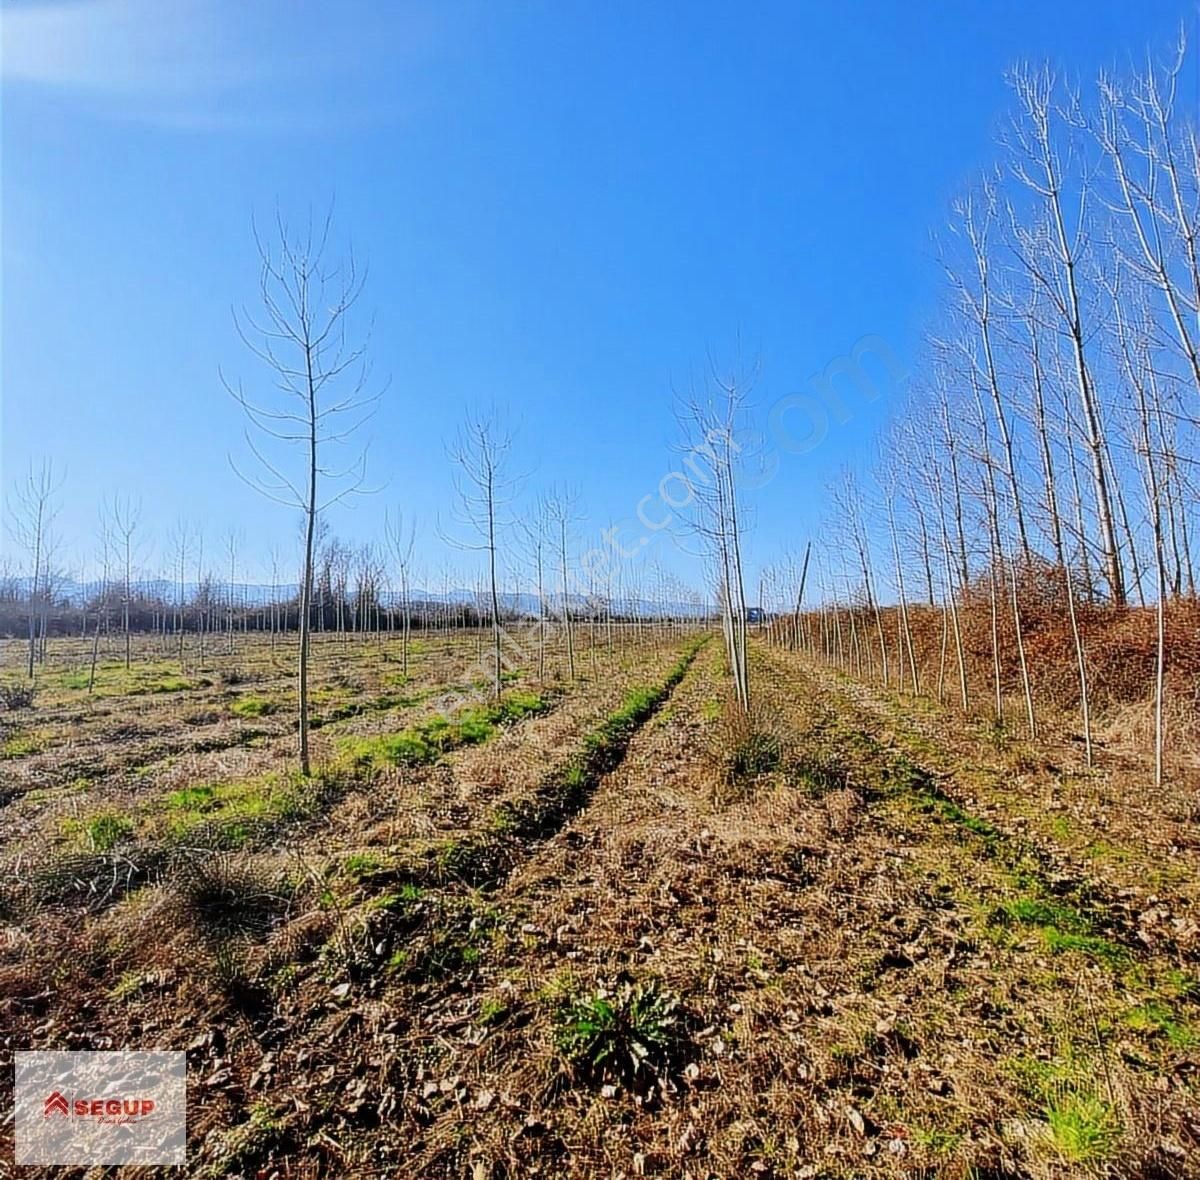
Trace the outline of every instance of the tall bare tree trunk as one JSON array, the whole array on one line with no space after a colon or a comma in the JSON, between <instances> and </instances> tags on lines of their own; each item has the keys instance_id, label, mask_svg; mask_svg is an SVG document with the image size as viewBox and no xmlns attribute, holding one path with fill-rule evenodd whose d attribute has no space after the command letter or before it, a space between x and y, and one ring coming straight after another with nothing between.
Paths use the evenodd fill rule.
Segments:
<instances>
[{"instance_id":1,"label":"tall bare tree trunk","mask_svg":"<svg viewBox=\"0 0 1200 1180\"><path fill-rule=\"evenodd\" d=\"M351 255L340 267L324 260L332 221L329 215L315 240L311 223L306 234L292 235L280 216L276 218L277 238L272 248L253 230L260 263L259 290L261 323L248 313L234 313L235 330L248 349L272 371L275 402L259 403L221 377L226 390L239 404L257 433L303 449L303 477L288 476L260 450L248 431L245 439L263 474L253 478L234 468L243 481L268 498L303 513L303 546L298 626L297 703L298 762L302 776L311 776L309 733L309 679L315 551L319 517L324 508L362 492L366 475L366 452L349 468L333 472L321 466L322 445L347 439L370 414L380 395L362 397L367 375L364 346L353 347L347 340L347 318L362 292L364 282ZM319 498L322 482L337 485L324 504Z\"/></svg>"},{"instance_id":2,"label":"tall bare tree trunk","mask_svg":"<svg viewBox=\"0 0 1200 1180\"><path fill-rule=\"evenodd\" d=\"M1126 603L1125 577L1118 544L1108 471L1107 444L1099 403L1085 349L1086 332L1079 289L1078 264L1082 243L1087 190L1086 180L1081 180L1079 224L1073 234L1069 231L1063 206L1064 175L1053 140L1051 121L1054 81L1048 70L1017 70L1010 79L1024 109L1026 124L1014 129L1021 156L1014 167L1017 175L1042 201L1049 223L1049 235L1043 238L1016 231L1024 263L1058 309L1071 344L1074 379L1084 426L1084 439L1090 461L1103 563L1113 603L1120 606ZM1046 274L1043 264L1046 248L1057 269L1059 281Z\"/></svg>"}]
</instances>

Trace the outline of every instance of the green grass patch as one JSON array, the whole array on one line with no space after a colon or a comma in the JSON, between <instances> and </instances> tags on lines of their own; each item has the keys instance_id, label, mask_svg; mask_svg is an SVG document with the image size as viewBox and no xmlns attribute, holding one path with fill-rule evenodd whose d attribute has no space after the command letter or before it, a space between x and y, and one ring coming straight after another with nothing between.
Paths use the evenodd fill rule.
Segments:
<instances>
[{"instance_id":1,"label":"green grass patch","mask_svg":"<svg viewBox=\"0 0 1200 1180\"><path fill-rule=\"evenodd\" d=\"M97 665L92 695L99 697L134 696L185 691L196 687L195 683L183 675L177 661L155 661L144 663L135 663L127 670L123 661L106 661ZM91 677L90 667L83 667L61 673L52 681L60 688L75 691L86 691Z\"/></svg>"},{"instance_id":2,"label":"green grass patch","mask_svg":"<svg viewBox=\"0 0 1200 1180\"><path fill-rule=\"evenodd\" d=\"M134 831L134 823L132 817L116 811L106 811L81 819L68 819L63 821L62 826L64 833L74 837L88 850L96 852L106 852L131 837Z\"/></svg>"},{"instance_id":3,"label":"green grass patch","mask_svg":"<svg viewBox=\"0 0 1200 1180\"><path fill-rule=\"evenodd\" d=\"M414 884L406 883L396 890L371 897L363 904L362 909L365 913L394 913L410 917L424 897L424 891Z\"/></svg>"},{"instance_id":4,"label":"green grass patch","mask_svg":"<svg viewBox=\"0 0 1200 1180\"><path fill-rule=\"evenodd\" d=\"M350 738L343 740L340 747L342 756L354 770L360 771L389 766L413 766L433 761L437 755L436 750L416 731L404 731L398 734L369 738Z\"/></svg>"},{"instance_id":5,"label":"green grass patch","mask_svg":"<svg viewBox=\"0 0 1200 1180\"><path fill-rule=\"evenodd\" d=\"M1031 928L1039 933L1048 949L1056 953L1081 953L1115 968L1129 962L1129 952L1118 944L1096 933L1092 921L1078 910L1058 901L1035 895L1005 900L992 910L987 921L992 926Z\"/></svg>"},{"instance_id":6,"label":"green grass patch","mask_svg":"<svg viewBox=\"0 0 1200 1180\"><path fill-rule=\"evenodd\" d=\"M497 703L489 707L489 719L498 725L518 721L527 716L542 712L546 709L548 703L545 697L537 693L529 691L512 690Z\"/></svg>"},{"instance_id":7,"label":"green grass patch","mask_svg":"<svg viewBox=\"0 0 1200 1180\"><path fill-rule=\"evenodd\" d=\"M940 793L926 788L915 795L918 807L924 812L935 816L942 821L954 824L989 842L998 841L1001 835L991 824L967 812L952 800Z\"/></svg>"},{"instance_id":8,"label":"green grass patch","mask_svg":"<svg viewBox=\"0 0 1200 1180\"><path fill-rule=\"evenodd\" d=\"M1064 932L1083 933L1090 930L1090 924L1078 911L1056 902L1034 897L1023 897L1003 902L997 909L995 919L1020 925L1051 926Z\"/></svg>"},{"instance_id":9,"label":"green grass patch","mask_svg":"<svg viewBox=\"0 0 1200 1180\"><path fill-rule=\"evenodd\" d=\"M1094 935L1065 933L1052 926L1042 928L1042 934L1049 949L1057 953L1079 953L1102 962L1114 968L1124 965L1130 957L1127 950L1109 939Z\"/></svg>"},{"instance_id":10,"label":"green grass patch","mask_svg":"<svg viewBox=\"0 0 1200 1180\"><path fill-rule=\"evenodd\" d=\"M1050 825L1051 833L1058 839L1066 841L1070 839L1073 834L1073 830L1071 822L1067 817L1060 816L1055 818Z\"/></svg>"},{"instance_id":11,"label":"green grass patch","mask_svg":"<svg viewBox=\"0 0 1200 1180\"><path fill-rule=\"evenodd\" d=\"M834 759L808 753L792 762L789 768L793 785L814 797L820 797L833 791L845 789L850 785L851 777L845 768Z\"/></svg>"},{"instance_id":12,"label":"green grass patch","mask_svg":"<svg viewBox=\"0 0 1200 1180\"><path fill-rule=\"evenodd\" d=\"M259 718L276 712L279 706L276 702L264 697L248 695L240 697L230 705L230 710L234 715L245 718Z\"/></svg>"},{"instance_id":13,"label":"green grass patch","mask_svg":"<svg viewBox=\"0 0 1200 1180\"><path fill-rule=\"evenodd\" d=\"M341 871L347 876L357 881L368 881L377 876L385 870L386 864L384 859L373 853L354 853L345 857L341 863Z\"/></svg>"},{"instance_id":14,"label":"green grass patch","mask_svg":"<svg viewBox=\"0 0 1200 1180\"><path fill-rule=\"evenodd\" d=\"M119 1001L131 998L139 993L143 984L143 975L137 971L125 971L109 992L109 996L114 1000Z\"/></svg>"},{"instance_id":15,"label":"green grass patch","mask_svg":"<svg viewBox=\"0 0 1200 1180\"><path fill-rule=\"evenodd\" d=\"M38 754L45 749L47 742L46 734L38 732L27 732L15 734L6 739L0 746L0 759L15 759Z\"/></svg>"},{"instance_id":16,"label":"green grass patch","mask_svg":"<svg viewBox=\"0 0 1200 1180\"><path fill-rule=\"evenodd\" d=\"M165 834L172 840L184 842L206 827L214 831L223 847L240 847L248 841L257 829L306 818L316 813L330 784L322 778L305 779L297 773L286 774L272 773L251 779L224 783L199 784L170 793L166 798Z\"/></svg>"},{"instance_id":17,"label":"green grass patch","mask_svg":"<svg viewBox=\"0 0 1200 1180\"><path fill-rule=\"evenodd\" d=\"M264 1101L251 1106L248 1120L213 1135L211 1149L212 1161L196 1173L201 1180L215 1180L232 1175L258 1172L256 1164L269 1156L270 1152L288 1141L287 1114L283 1108L273 1108Z\"/></svg>"},{"instance_id":18,"label":"green grass patch","mask_svg":"<svg viewBox=\"0 0 1200 1180\"><path fill-rule=\"evenodd\" d=\"M670 689L666 686L662 687L640 686L629 691L619 708L602 722L600 726L585 739L585 749L595 751L626 741L651 714Z\"/></svg>"},{"instance_id":19,"label":"green grass patch","mask_svg":"<svg viewBox=\"0 0 1200 1180\"><path fill-rule=\"evenodd\" d=\"M1002 843L1002 834L988 822L968 812L945 794L937 785L929 773L904 755L891 759L884 770L883 785L887 791L908 796L919 810L944 822L953 824L973 834L991 845ZM852 742L861 741L867 735L847 735ZM867 749L868 755L877 751Z\"/></svg>"},{"instance_id":20,"label":"green grass patch","mask_svg":"<svg viewBox=\"0 0 1200 1180\"><path fill-rule=\"evenodd\" d=\"M1122 865L1131 863L1135 855L1129 850L1118 846L1104 839L1099 839L1088 845L1084 852L1089 858L1103 863Z\"/></svg>"},{"instance_id":21,"label":"green grass patch","mask_svg":"<svg viewBox=\"0 0 1200 1180\"><path fill-rule=\"evenodd\" d=\"M361 697L343 698L340 689L326 689L321 696L313 695L314 702L334 702L326 711L313 715L310 719L310 728L315 729L357 716L375 712L384 712L398 708L409 708L433 695L433 688L410 694L391 692L368 698Z\"/></svg>"},{"instance_id":22,"label":"green grass patch","mask_svg":"<svg viewBox=\"0 0 1200 1180\"><path fill-rule=\"evenodd\" d=\"M1042 1110L1047 1124L1046 1140L1048 1146L1064 1163L1086 1166L1104 1164L1116 1154L1121 1136L1121 1124L1112 1106L1095 1094L1067 1090L1052 1097Z\"/></svg>"},{"instance_id":23,"label":"green grass patch","mask_svg":"<svg viewBox=\"0 0 1200 1180\"><path fill-rule=\"evenodd\" d=\"M347 738L341 744L342 757L356 770L361 771L390 766L417 766L435 761L444 754L458 747L481 744L493 737L499 727L543 711L548 707L548 700L537 693L515 692L492 704L468 706L451 716L437 715L422 723L397 733L368 738Z\"/></svg>"},{"instance_id":24,"label":"green grass patch","mask_svg":"<svg viewBox=\"0 0 1200 1180\"><path fill-rule=\"evenodd\" d=\"M194 687L192 682L183 676L166 676L131 691L130 695L138 695L146 693L171 693L189 690Z\"/></svg>"},{"instance_id":25,"label":"green grass patch","mask_svg":"<svg viewBox=\"0 0 1200 1180\"><path fill-rule=\"evenodd\" d=\"M1096 1074L1095 1065L1089 1053L1082 1053L1067 1043L1058 1055L1048 1059L1030 1056L1020 1056L1008 1059L1002 1065L1003 1070L1014 1077L1021 1092L1035 1104L1042 1123L1041 1134L1035 1141L1040 1150L1065 1163L1090 1170L1111 1160L1119 1150L1122 1131L1121 1123L1112 1104L1102 1096L1103 1086Z\"/></svg>"},{"instance_id":26,"label":"green grass patch","mask_svg":"<svg viewBox=\"0 0 1200 1180\"><path fill-rule=\"evenodd\" d=\"M180 789L167 795L165 802L168 808L186 810L206 810L213 805L216 798L217 788L209 784Z\"/></svg>"},{"instance_id":27,"label":"green grass patch","mask_svg":"<svg viewBox=\"0 0 1200 1180\"><path fill-rule=\"evenodd\" d=\"M1175 1007L1158 1000L1152 1000L1131 1009L1123 1018L1125 1024L1136 1031L1151 1035L1163 1037L1173 1048L1181 1050L1191 1049L1200 1043L1200 1036L1185 1017Z\"/></svg>"},{"instance_id":28,"label":"green grass patch","mask_svg":"<svg viewBox=\"0 0 1200 1180\"><path fill-rule=\"evenodd\" d=\"M510 1008L508 1004L503 1001L493 998L486 998L481 1001L478 1016L478 1023L485 1027L491 1027L501 1024L509 1014Z\"/></svg>"},{"instance_id":29,"label":"green grass patch","mask_svg":"<svg viewBox=\"0 0 1200 1180\"><path fill-rule=\"evenodd\" d=\"M953 1131L935 1128L915 1128L913 1135L914 1141L928 1152L935 1155L946 1156L953 1156L964 1141L964 1135Z\"/></svg>"}]
</instances>

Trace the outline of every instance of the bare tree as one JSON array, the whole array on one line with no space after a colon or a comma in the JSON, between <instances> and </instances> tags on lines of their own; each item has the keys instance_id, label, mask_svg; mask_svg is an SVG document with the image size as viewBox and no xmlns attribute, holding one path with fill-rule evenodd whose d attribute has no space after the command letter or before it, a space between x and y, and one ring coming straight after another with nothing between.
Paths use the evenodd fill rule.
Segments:
<instances>
[{"instance_id":1,"label":"bare tree","mask_svg":"<svg viewBox=\"0 0 1200 1180\"><path fill-rule=\"evenodd\" d=\"M514 482L507 469L512 442L511 436L499 419L496 410L469 415L449 449L450 458L458 468L455 483L461 522L474 533L476 540L465 543L465 547L480 550L487 554L493 657L493 695L499 699L502 687L501 625L498 586L498 554L500 530L503 524L500 515L508 503L514 490Z\"/></svg>"},{"instance_id":2,"label":"bare tree","mask_svg":"<svg viewBox=\"0 0 1200 1180\"><path fill-rule=\"evenodd\" d=\"M226 604L226 622L228 651L231 655L234 650L235 586L236 580L237 551L240 537L237 529L230 529L226 536L226 548L229 564L229 576L227 585Z\"/></svg>"},{"instance_id":3,"label":"bare tree","mask_svg":"<svg viewBox=\"0 0 1200 1180\"><path fill-rule=\"evenodd\" d=\"M573 525L580 519L577 494L573 489L562 487L553 489L542 497L540 511L547 521L554 534L559 565L563 623L565 631L569 680L574 681L576 673L574 637L569 572L569 547Z\"/></svg>"},{"instance_id":4,"label":"bare tree","mask_svg":"<svg viewBox=\"0 0 1200 1180\"><path fill-rule=\"evenodd\" d=\"M202 526L198 526L196 533L196 563L195 567L196 587L193 603L198 637L198 658L203 663L205 650L205 627L204 600L201 596L202 589L207 585L205 577L204 564L204 532Z\"/></svg>"},{"instance_id":5,"label":"bare tree","mask_svg":"<svg viewBox=\"0 0 1200 1180\"><path fill-rule=\"evenodd\" d=\"M89 695L94 691L102 620L107 628L109 605L112 556L112 539L107 514L102 508L98 515L98 544L101 573L99 594L97 598L96 618L91 653L89 675L87 690Z\"/></svg>"},{"instance_id":6,"label":"bare tree","mask_svg":"<svg viewBox=\"0 0 1200 1180\"><path fill-rule=\"evenodd\" d=\"M59 510L58 497L62 482L56 478L52 461L44 460L37 468L31 463L24 479L15 490L9 526L14 538L27 554L30 562L28 597L28 645L27 676L33 679L37 644L38 621L48 605L49 573L54 546L53 527Z\"/></svg>"},{"instance_id":7,"label":"bare tree","mask_svg":"<svg viewBox=\"0 0 1200 1180\"><path fill-rule=\"evenodd\" d=\"M886 687L890 680L890 668L887 646L883 630L881 606L876 590L867 531L865 513L854 472L845 469L832 489L831 498L838 511L841 525L858 559L856 575L860 578L867 609L874 622L880 657L880 668L883 682Z\"/></svg>"},{"instance_id":8,"label":"bare tree","mask_svg":"<svg viewBox=\"0 0 1200 1180\"><path fill-rule=\"evenodd\" d=\"M1151 325L1147 324L1136 334L1126 321L1119 293L1114 291L1117 338L1127 378L1136 395L1137 421L1134 446L1142 461L1143 487L1151 522L1156 576L1156 651L1154 705L1154 779L1156 788L1161 788L1163 775L1165 668L1165 615L1168 587L1166 567L1164 518L1161 473L1162 441L1155 436L1156 416L1151 408L1160 402L1157 376L1151 353L1150 337ZM1143 316L1149 321L1148 309L1143 307Z\"/></svg>"},{"instance_id":9,"label":"bare tree","mask_svg":"<svg viewBox=\"0 0 1200 1180\"><path fill-rule=\"evenodd\" d=\"M1083 296L1080 289L1080 266L1087 242L1089 184L1086 173L1079 178L1074 226L1068 223L1069 175L1054 129L1056 120L1065 125L1067 150L1071 147L1071 134L1084 125L1075 96L1069 96L1065 108L1055 107L1056 80L1048 67L1017 69L1009 78L1020 104L1022 118L1013 121L1010 142L1014 174L1036 198L1042 212L1031 228L1021 224L1014 212L1010 217L1017 256L1054 308L1070 343L1076 390L1085 428L1084 439L1090 459L1103 564L1113 602L1121 606L1127 601L1124 572L1116 535L1107 441L1100 402L1086 348L1091 327L1085 320Z\"/></svg>"},{"instance_id":10,"label":"bare tree","mask_svg":"<svg viewBox=\"0 0 1200 1180\"><path fill-rule=\"evenodd\" d=\"M130 612L133 594L133 566L138 550L137 534L140 523L140 504L136 504L127 497L113 496L107 507L109 525L122 570L122 627L124 642L124 658L126 670L131 667L131 639Z\"/></svg>"},{"instance_id":11,"label":"bare tree","mask_svg":"<svg viewBox=\"0 0 1200 1180\"><path fill-rule=\"evenodd\" d=\"M532 520L523 520L521 527L533 560L534 587L537 604L538 680L545 680L547 617L545 575L545 556L551 521L545 496L539 497L533 509Z\"/></svg>"},{"instance_id":12,"label":"bare tree","mask_svg":"<svg viewBox=\"0 0 1200 1180\"><path fill-rule=\"evenodd\" d=\"M177 654L182 666L184 655L185 614L186 600L186 572L192 537L188 523L184 519L179 519L172 534L172 551L176 584L176 599L174 617L177 645Z\"/></svg>"},{"instance_id":13,"label":"bare tree","mask_svg":"<svg viewBox=\"0 0 1200 1180\"><path fill-rule=\"evenodd\" d=\"M1029 383L1032 394L1032 419L1038 442L1038 450L1041 467L1044 512L1052 545L1056 567L1067 571L1067 559L1063 536L1063 528L1056 483L1055 467L1045 399L1045 376L1041 353L1041 329L1037 315L1036 292L1030 295L1030 304L1022 320L1029 342Z\"/></svg>"},{"instance_id":14,"label":"bare tree","mask_svg":"<svg viewBox=\"0 0 1200 1180\"><path fill-rule=\"evenodd\" d=\"M1135 248L1122 254L1126 265L1140 280L1157 290L1168 312L1172 330L1196 391L1200 395L1200 349L1194 324L1200 302L1200 223L1196 208L1196 180L1200 161L1193 158L1191 178L1186 175L1187 148L1196 144L1178 144L1175 126L1175 100L1186 51L1186 37L1181 30L1171 62L1157 71L1151 65L1126 88L1108 73L1099 78L1100 110L1091 126L1108 162L1115 192L1110 204L1130 233Z\"/></svg>"},{"instance_id":15,"label":"bare tree","mask_svg":"<svg viewBox=\"0 0 1200 1180\"><path fill-rule=\"evenodd\" d=\"M1017 533L1023 559L1028 565L1032 556L1025 520L1023 501L1017 471L1016 452L1006 399L1001 390L996 353L995 297L990 255L990 236L996 213L997 198L995 185L990 179L983 186L979 200L969 196L956 203L958 226L969 244L975 280L970 282L958 276L951 267L946 268L960 296L962 313L978 335L980 357L969 344L963 348L974 369L974 382L986 388L1000 439L1004 465Z\"/></svg>"},{"instance_id":16,"label":"bare tree","mask_svg":"<svg viewBox=\"0 0 1200 1180\"><path fill-rule=\"evenodd\" d=\"M268 244L253 227L259 262L259 310L254 314L234 311L235 328L243 344L272 372L272 389L253 399L222 376L222 384L244 409L249 425L243 435L259 471L247 476L233 463L240 477L268 499L303 513L304 534L299 617L298 690L298 748L301 773L311 774L308 721L310 628L315 534L319 515L334 503L365 491L366 451L364 447L342 465L333 456L373 413L382 391L367 395L366 343L353 343L348 335L349 318L362 293L367 275L358 269L352 252L339 264L327 260L332 210L315 236L311 222L304 233L294 233L277 215L275 240ZM283 460L267 454L273 442L301 449L305 459L299 473L284 471Z\"/></svg>"},{"instance_id":17,"label":"bare tree","mask_svg":"<svg viewBox=\"0 0 1200 1180\"><path fill-rule=\"evenodd\" d=\"M688 480L688 502L692 510L692 527L705 544L710 565L714 571L725 642L737 704L744 713L750 710L747 629L748 608L745 595L742 553L742 510L739 497L739 458L743 448L735 436L744 425L750 379L722 375L711 365L712 391L710 395L693 394L682 404L678 416L685 433L685 463L693 474Z\"/></svg>"},{"instance_id":18,"label":"bare tree","mask_svg":"<svg viewBox=\"0 0 1200 1180\"><path fill-rule=\"evenodd\" d=\"M281 619L280 555L278 545L273 545L270 550L271 576L270 624L271 645L273 649L281 628ZM282 629L286 629L286 617L282 621Z\"/></svg>"},{"instance_id":19,"label":"bare tree","mask_svg":"<svg viewBox=\"0 0 1200 1180\"><path fill-rule=\"evenodd\" d=\"M921 690L919 674L916 661L896 518L896 504L899 494L900 475L895 457L896 451L892 447L885 456L880 477L892 548L899 605L900 639L897 664L902 688L906 650L913 691L918 695Z\"/></svg>"},{"instance_id":20,"label":"bare tree","mask_svg":"<svg viewBox=\"0 0 1200 1180\"><path fill-rule=\"evenodd\" d=\"M946 514L946 497L943 475L938 455L931 448L923 472L938 513L944 563L944 609L948 606L955 646L959 679L961 706L965 712L969 706L969 691L955 581L955 570L952 558L950 536ZM942 691L942 675L939 673L939 697ZM945 660L945 643L943 643L943 669ZM965 590L965 582L960 588Z\"/></svg>"},{"instance_id":21,"label":"bare tree","mask_svg":"<svg viewBox=\"0 0 1200 1180\"><path fill-rule=\"evenodd\" d=\"M411 583L413 552L415 539L415 523L410 522L406 528L402 511L397 513L394 520L385 512L384 528L385 537L399 576L401 597L402 627L402 675L407 679L409 668L409 654L411 623Z\"/></svg>"}]
</instances>

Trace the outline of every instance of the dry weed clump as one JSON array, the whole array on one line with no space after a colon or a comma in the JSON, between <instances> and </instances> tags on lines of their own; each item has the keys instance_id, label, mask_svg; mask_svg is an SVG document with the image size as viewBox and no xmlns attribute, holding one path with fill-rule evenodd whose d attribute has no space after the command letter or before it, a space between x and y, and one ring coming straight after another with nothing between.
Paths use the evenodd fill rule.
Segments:
<instances>
[{"instance_id":1,"label":"dry weed clump","mask_svg":"<svg viewBox=\"0 0 1200 1180\"><path fill-rule=\"evenodd\" d=\"M1145 701L1153 692L1157 644L1157 621L1154 607L1114 607L1084 602L1077 587L1076 610L1084 649L1093 707L1098 709ZM1037 704L1055 711L1073 710L1079 705L1079 683L1075 648L1061 571L1038 564L1018 571L1018 601L1026 659ZM1165 623L1168 695L1192 719L1200 717L1200 600L1178 599L1167 604ZM993 644L990 582L983 575L968 590L958 610L969 683L973 695L987 699L993 688ZM945 641L943 610L910 605L909 612L920 675L927 688L937 684L945 645L944 677L947 693L955 692L957 671L953 640ZM1021 692L1020 659L1008 585L1001 587L996 620L1003 694L1016 698ZM894 646L899 624L897 608L884 608L884 630ZM874 622L864 614L860 624L869 635ZM900 668L898 651L891 656Z\"/></svg>"},{"instance_id":2,"label":"dry weed clump","mask_svg":"<svg viewBox=\"0 0 1200 1180\"><path fill-rule=\"evenodd\" d=\"M168 887L169 895L175 904L160 912L160 920L193 926L205 936L217 940L230 937L242 937L260 941L289 917L301 883L287 873L268 873L248 855L215 852L207 854L194 854L181 861L173 873Z\"/></svg>"},{"instance_id":3,"label":"dry weed clump","mask_svg":"<svg viewBox=\"0 0 1200 1180\"><path fill-rule=\"evenodd\" d=\"M727 802L751 792L761 781L782 770L789 759L786 731L772 711L756 702L748 713L739 708L731 698L725 697L710 711L720 718L710 739L710 759L716 772L717 784L717 803Z\"/></svg>"},{"instance_id":4,"label":"dry weed clump","mask_svg":"<svg viewBox=\"0 0 1200 1180\"><path fill-rule=\"evenodd\" d=\"M1152 698L1109 705L1096 720L1094 736L1114 754L1133 760L1153 747L1155 728L1155 704ZM1178 773L1200 770L1200 706L1169 695L1163 701L1164 756L1166 766Z\"/></svg>"},{"instance_id":5,"label":"dry weed clump","mask_svg":"<svg viewBox=\"0 0 1200 1180\"><path fill-rule=\"evenodd\" d=\"M36 684L16 683L0 684L0 710L12 712L33 709L37 694Z\"/></svg>"}]
</instances>

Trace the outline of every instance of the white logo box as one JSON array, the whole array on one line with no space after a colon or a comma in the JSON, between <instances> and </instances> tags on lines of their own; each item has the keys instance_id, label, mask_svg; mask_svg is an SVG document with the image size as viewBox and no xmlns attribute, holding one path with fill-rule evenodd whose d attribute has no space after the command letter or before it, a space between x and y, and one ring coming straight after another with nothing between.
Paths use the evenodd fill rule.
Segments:
<instances>
[{"instance_id":1,"label":"white logo box","mask_svg":"<svg viewBox=\"0 0 1200 1180\"><path fill-rule=\"evenodd\" d=\"M16 1051L15 1056L15 1160L18 1165L78 1165L107 1164L182 1165L186 1160L186 1061L184 1052L156 1051L55 1052L51 1051Z\"/></svg>"}]
</instances>

